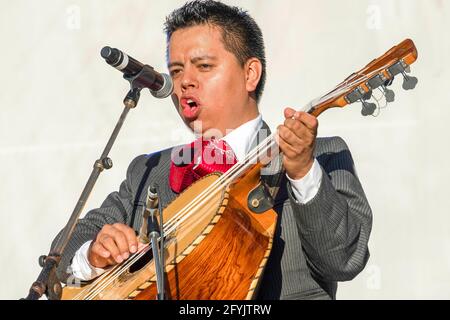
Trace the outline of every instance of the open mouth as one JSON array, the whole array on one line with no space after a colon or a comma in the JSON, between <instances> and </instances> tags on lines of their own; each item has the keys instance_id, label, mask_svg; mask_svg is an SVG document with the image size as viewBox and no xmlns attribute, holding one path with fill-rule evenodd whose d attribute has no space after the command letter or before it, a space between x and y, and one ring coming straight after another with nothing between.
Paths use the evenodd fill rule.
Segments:
<instances>
[{"instance_id":1,"label":"open mouth","mask_svg":"<svg viewBox=\"0 0 450 320\"><path fill-rule=\"evenodd\" d=\"M197 103L193 100L191 99L189 99L186 101L189 106L189 107L194 108L192 107L197 107Z\"/></svg>"},{"instance_id":2,"label":"open mouth","mask_svg":"<svg viewBox=\"0 0 450 320\"><path fill-rule=\"evenodd\" d=\"M190 98L182 98L181 100L182 112L183 116L187 119L191 119L196 118L200 109L198 103L194 99Z\"/></svg>"}]
</instances>

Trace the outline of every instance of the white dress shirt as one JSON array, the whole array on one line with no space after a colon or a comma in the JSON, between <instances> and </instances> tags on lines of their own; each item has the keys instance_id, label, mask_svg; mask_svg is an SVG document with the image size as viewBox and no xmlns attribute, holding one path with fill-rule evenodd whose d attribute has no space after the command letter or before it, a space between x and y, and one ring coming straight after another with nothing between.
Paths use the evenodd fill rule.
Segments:
<instances>
[{"instance_id":1,"label":"white dress shirt","mask_svg":"<svg viewBox=\"0 0 450 320\"><path fill-rule=\"evenodd\" d=\"M250 150L251 145L257 137L259 129L263 126L262 116L258 115L256 118L243 124L239 127L228 133L223 138L229 145L232 149L238 161L241 161ZM311 200L318 192L322 177L322 171L318 162L315 158L313 165L307 174L301 179L295 180L286 175L291 184L293 193L296 199L299 203L304 204ZM104 273L108 269L96 268L90 264L87 257L91 241L88 241L76 252L71 265L73 275L80 280L88 281Z\"/></svg>"}]
</instances>

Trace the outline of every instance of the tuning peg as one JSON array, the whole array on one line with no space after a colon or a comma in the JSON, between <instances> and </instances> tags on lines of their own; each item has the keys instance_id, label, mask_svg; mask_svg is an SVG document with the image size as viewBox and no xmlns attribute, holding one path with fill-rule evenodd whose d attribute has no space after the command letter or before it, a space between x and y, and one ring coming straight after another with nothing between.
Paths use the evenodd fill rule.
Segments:
<instances>
[{"instance_id":1,"label":"tuning peg","mask_svg":"<svg viewBox=\"0 0 450 320\"><path fill-rule=\"evenodd\" d=\"M418 82L418 79L415 77L406 75L405 71L404 73L403 71L402 74L404 78L403 85L402 84L403 89L408 90L414 89Z\"/></svg>"},{"instance_id":2,"label":"tuning peg","mask_svg":"<svg viewBox=\"0 0 450 320\"><path fill-rule=\"evenodd\" d=\"M385 95L386 102L393 102L395 99L395 95L394 91L387 88L383 85L381 87L383 91L384 97Z\"/></svg>"},{"instance_id":3,"label":"tuning peg","mask_svg":"<svg viewBox=\"0 0 450 320\"><path fill-rule=\"evenodd\" d=\"M370 89L362 95L363 100L369 100L371 98L372 94L372 90Z\"/></svg>"},{"instance_id":4,"label":"tuning peg","mask_svg":"<svg viewBox=\"0 0 450 320\"><path fill-rule=\"evenodd\" d=\"M388 79L384 82L383 86L384 84L384 87L388 87L389 86L393 83L394 79L395 78L390 78L392 79Z\"/></svg>"},{"instance_id":5,"label":"tuning peg","mask_svg":"<svg viewBox=\"0 0 450 320\"><path fill-rule=\"evenodd\" d=\"M362 107L361 114L364 116L373 115L377 107L376 104L372 103L369 103L363 100L360 100L363 106Z\"/></svg>"}]
</instances>

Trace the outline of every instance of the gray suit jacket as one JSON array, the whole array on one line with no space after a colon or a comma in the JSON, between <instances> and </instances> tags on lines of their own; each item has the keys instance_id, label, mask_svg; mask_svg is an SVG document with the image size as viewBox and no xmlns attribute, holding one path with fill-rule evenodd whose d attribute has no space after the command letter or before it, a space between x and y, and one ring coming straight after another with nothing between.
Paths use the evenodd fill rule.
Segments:
<instances>
[{"instance_id":1,"label":"gray suit jacket","mask_svg":"<svg viewBox=\"0 0 450 320\"><path fill-rule=\"evenodd\" d=\"M344 141L338 137L318 138L316 142L315 156L321 166L323 175L320 187L316 196L306 204L299 204L293 195L289 182L283 173L280 174L281 157L277 157L278 164L272 167L271 172L263 172L263 179L272 187L277 177L281 178L280 188L275 200L274 208L278 215L278 221L272 251L259 290L258 299L335 299L338 281L352 280L364 267L369 257L368 242L372 219L371 210L355 171L351 155ZM146 190L150 184L157 186L161 203L164 208L178 196L172 191L168 183L171 149L161 151L136 157L128 167L126 179L122 183L118 192L111 193L99 208L90 211L84 218L79 220L74 233L62 257L57 273L61 281L65 282L70 275L70 263L76 251L87 241L93 240L104 224L124 223L139 231L142 220L142 209L145 204ZM263 130L269 128L264 122Z\"/></svg>"}]
</instances>

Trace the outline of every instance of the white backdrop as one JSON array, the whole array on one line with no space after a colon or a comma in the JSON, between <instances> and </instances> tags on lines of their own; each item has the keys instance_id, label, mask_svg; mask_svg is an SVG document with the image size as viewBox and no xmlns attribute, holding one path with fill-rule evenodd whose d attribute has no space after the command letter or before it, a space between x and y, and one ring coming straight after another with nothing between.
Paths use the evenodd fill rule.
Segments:
<instances>
[{"instance_id":1,"label":"white backdrop","mask_svg":"<svg viewBox=\"0 0 450 320\"><path fill-rule=\"evenodd\" d=\"M377 117L361 117L359 104L328 111L320 116L319 136L341 135L351 148L359 176L374 213L373 229L370 241L371 258L365 270L353 281L339 285L337 299L450 299L450 245L447 183L450 179L447 163L450 154L447 142L450 110L448 83L450 75L446 58L450 57L449 37L444 30L450 30L450 1L439 0L291 1L230 1L225 2L245 7L259 23L265 36L268 65L268 80L260 108L264 118L273 128L282 121L282 108L287 105L300 107L333 87L349 75L405 38L414 39L419 52L418 62L412 66L412 74L420 78L416 90L406 92L401 89L401 77L395 81L396 100ZM0 0L1 78L0 115L0 251L2 283L0 293L1 299L16 299L24 296L39 273L37 257L47 252L52 239L65 224L91 171L93 162L100 154L122 109L121 101L127 90L127 84L118 72L105 64L98 52L105 45L121 48L134 57L162 71L166 70L164 58L165 42L162 26L165 16L185 1L154 1L22 0L12 1ZM116 189L124 178L127 166L134 156L190 140L191 136L183 126L169 100L157 101L144 91L138 108L131 112L110 155L114 162L114 168L101 175L86 208L99 206L108 193Z\"/></svg>"}]
</instances>

